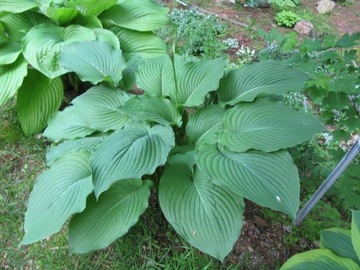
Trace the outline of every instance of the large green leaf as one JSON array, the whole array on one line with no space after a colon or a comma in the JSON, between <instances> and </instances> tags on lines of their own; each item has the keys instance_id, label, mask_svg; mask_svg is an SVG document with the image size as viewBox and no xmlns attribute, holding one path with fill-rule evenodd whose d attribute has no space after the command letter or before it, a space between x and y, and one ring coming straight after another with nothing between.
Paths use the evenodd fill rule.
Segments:
<instances>
[{"instance_id":1,"label":"large green leaf","mask_svg":"<svg viewBox=\"0 0 360 270\"><path fill-rule=\"evenodd\" d=\"M130 59L137 56L141 56L143 59L147 59L154 58L161 56L167 53L167 47L164 41L152 32L140 32L132 30L125 29L117 26L111 26L110 29L113 32L119 37L121 49L126 60Z\"/></svg>"},{"instance_id":2,"label":"large green leaf","mask_svg":"<svg viewBox=\"0 0 360 270\"><path fill-rule=\"evenodd\" d=\"M137 81L140 87L144 89L145 92L151 95L162 96L170 96L173 101L177 103L188 107L201 105L204 101L206 96L209 92L218 89L219 81L223 74L225 61L223 59L207 60L197 60L193 58L186 59L186 57L175 55L172 63L168 55L158 58L149 60L141 65L139 69Z\"/></svg>"},{"instance_id":3,"label":"large green leaf","mask_svg":"<svg viewBox=\"0 0 360 270\"><path fill-rule=\"evenodd\" d=\"M219 84L219 80L223 77L225 61L224 59L206 60L195 60L186 59L186 57L175 55L174 62L176 81L176 88L170 93L170 97L179 104L190 107L193 106L198 106L204 103L205 97L209 92L218 89Z\"/></svg>"},{"instance_id":4,"label":"large green leaf","mask_svg":"<svg viewBox=\"0 0 360 270\"><path fill-rule=\"evenodd\" d=\"M167 99L142 95L140 96L136 96L127 101L124 106L121 107L121 111L125 112L132 118L136 121L140 121L153 122L158 123L162 125L175 125L180 127L182 123L182 119L180 113L171 101Z\"/></svg>"},{"instance_id":5,"label":"large green leaf","mask_svg":"<svg viewBox=\"0 0 360 270\"><path fill-rule=\"evenodd\" d=\"M2 40L0 40L0 66L2 65L6 65L14 63L19 56L21 52L21 47L20 43L16 42L13 42L6 39Z\"/></svg>"},{"instance_id":6,"label":"large green leaf","mask_svg":"<svg viewBox=\"0 0 360 270\"><path fill-rule=\"evenodd\" d=\"M96 36L96 40L102 42L108 43L110 45L115 49L120 49L120 43L118 38L114 33L109 30L101 28L100 28L93 29L93 30Z\"/></svg>"},{"instance_id":7,"label":"large green leaf","mask_svg":"<svg viewBox=\"0 0 360 270\"><path fill-rule=\"evenodd\" d=\"M357 255L359 260L360 260L360 211L358 211L352 210L352 214L351 231L351 237L353 246L355 251Z\"/></svg>"},{"instance_id":8,"label":"large green leaf","mask_svg":"<svg viewBox=\"0 0 360 270\"><path fill-rule=\"evenodd\" d=\"M78 12L74 3L69 2L65 2L68 4L65 6L52 6L54 5L46 6L40 6L40 8L41 12L49 18L51 19L51 21L58 25L66 24L68 23L77 16Z\"/></svg>"},{"instance_id":9,"label":"large green leaf","mask_svg":"<svg viewBox=\"0 0 360 270\"><path fill-rule=\"evenodd\" d=\"M128 100L130 96L122 90L109 88L100 84L91 88L84 93L73 100L72 103L76 109L80 116L82 121L89 127L93 129L105 132L109 130L115 130L120 128L130 121L129 116L121 111L119 107L123 105Z\"/></svg>"},{"instance_id":10,"label":"large green leaf","mask_svg":"<svg viewBox=\"0 0 360 270\"><path fill-rule=\"evenodd\" d=\"M196 153L196 163L210 176L214 183L226 187L239 195L249 199L262 206L264 206L287 213L291 218L295 218L299 203L299 179L297 169L292 160L291 156L285 151L280 151L272 153L266 153L255 151L250 151L246 153L234 153L218 145L203 144Z\"/></svg>"},{"instance_id":11,"label":"large green leaf","mask_svg":"<svg viewBox=\"0 0 360 270\"><path fill-rule=\"evenodd\" d=\"M45 130L43 134L45 136L56 142L63 140L70 140L78 138L81 138L93 133L95 130L91 128L82 121L76 109L72 106L66 108L62 111L54 113L51 117L48 122L48 126Z\"/></svg>"},{"instance_id":12,"label":"large green leaf","mask_svg":"<svg viewBox=\"0 0 360 270\"><path fill-rule=\"evenodd\" d=\"M161 178L159 186L159 199L161 208L166 218L176 231L181 236L192 245L204 252L222 261L231 250L241 231L242 225L242 215L244 207L242 198L225 188L215 185L205 173L197 168L194 171L189 167L183 164L177 163L168 167Z\"/></svg>"},{"instance_id":13,"label":"large green leaf","mask_svg":"<svg viewBox=\"0 0 360 270\"><path fill-rule=\"evenodd\" d=\"M240 104L227 111L224 117L223 124L224 130L218 135L218 142L232 151L239 152L244 152L250 149L254 149L266 152L270 152L292 147L309 139L315 134L326 130L322 124L315 118L305 113L296 111L281 102L276 102L266 99L261 99L252 103Z\"/></svg>"},{"instance_id":14,"label":"large green leaf","mask_svg":"<svg viewBox=\"0 0 360 270\"><path fill-rule=\"evenodd\" d=\"M87 202L85 211L74 216L70 223L69 240L70 252L83 253L98 249L101 249L106 247L118 238L127 233L130 227L134 225L138 220L140 215L147 209L150 192L149 188L151 184L150 180L143 183L140 179L127 179L114 184L111 188L102 194L98 200L94 196L90 196Z\"/></svg>"},{"instance_id":15,"label":"large green leaf","mask_svg":"<svg viewBox=\"0 0 360 270\"><path fill-rule=\"evenodd\" d=\"M94 41L80 41L65 45L62 50L59 61L61 66L70 71L76 72L82 81L90 81L92 84L96 84L100 82L105 81L116 87L119 83L122 77L122 71L125 67L125 64L122 60L121 50L113 48L112 46L104 42Z\"/></svg>"},{"instance_id":16,"label":"large green leaf","mask_svg":"<svg viewBox=\"0 0 360 270\"><path fill-rule=\"evenodd\" d=\"M161 97L168 96L170 91L175 88L174 72L172 63L170 58L167 54L162 56L146 61L139 66L136 76L136 82L138 87L144 90L146 94L153 96Z\"/></svg>"},{"instance_id":17,"label":"large green leaf","mask_svg":"<svg viewBox=\"0 0 360 270\"><path fill-rule=\"evenodd\" d=\"M195 144L199 145L203 143L211 143L215 144L217 141L217 134L222 128L222 119L224 114L226 110L218 105L211 105L200 109L193 115L190 116L188 123L186 127L186 133L190 140Z\"/></svg>"},{"instance_id":18,"label":"large green leaf","mask_svg":"<svg viewBox=\"0 0 360 270\"><path fill-rule=\"evenodd\" d=\"M325 249L317 249L297 254L290 258L279 270L307 270L305 269L312 270L359 270L359 266L353 261L351 259L338 257L329 250Z\"/></svg>"},{"instance_id":19,"label":"large green leaf","mask_svg":"<svg viewBox=\"0 0 360 270\"><path fill-rule=\"evenodd\" d=\"M91 40L96 40L96 35L92 30L78 25L72 25L66 28L56 26L49 24L42 24L34 27L23 37L22 44L23 52L25 57L31 65L50 78L54 78L68 72L68 70L59 65L59 59L63 46L76 41Z\"/></svg>"},{"instance_id":20,"label":"large green leaf","mask_svg":"<svg viewBox=\"0 0 360 270\"><path fill-rule=\"evenodd\" d=\"M79 11L84 15L90 15L97 16L105 10L113 6L117 1L118 0L108 0L104 1L94 0L76 0L75 2Z\"/></svg>"},{"instance_id":21,"label":"large green leaf","mask_svg":"<svg viewBox=\"0 0 360 270\"><path fill-rule=\"evenodd\" d=\"M95 16L88 15L84 15L78 14L71 22L70 24L75 25L80 25L89 28L102 28L102 24L100 20ZM100 2L99 0L98 2Z\"/></svg>"},{"instance_id":22,"label":"large green leaf","mask_svg":"<svg viewBox=\"0 0 360 270\"><path fill-rule=\"evenodd\" d=\"M18 112L19 120L22 129L25 135L33 134L41 131L47 124L48 120L52 114L58 110L62 102L63 96L63 84L61 79L57 78L50 80L36 70L29 70L28 74L25 78L22 85L18 91L16 107Z\"/></svg>"},{"instance_id":23,"label":"large green leaf","mask_svg":"<svg viewBox=\"0 0 360 270\"><path fill-rule=\"evenodd\" d=\"M164 164L170 151L174 146L174 134L171 128L157 125L151 128L147 126L133 125L129 125L115 132L104 140L104 141L92 155L91 163L94 173L94 179L95 193L97 197L104 191L105 191L115 182L123 179L134 178L139 178L146 174L152 174L157 167Z\"/></svg>"},{"instance_id":24,"label":"large green leaf","mask_svg":"<svg viewBox=\"0 0 360 270\"><path fill-rule=\"evenodd\" d=\"M83 211L86 204L86 198L93 190L91 171L89 160L89 154L86 152L77 152L66 155L54 163L49 170L43 173L39 176L31 193L27 211L25 217L25 223L24 227L26 233L21 244L29 244L40 240L59 231L63 225L72 214Z\"/></svg>"},{"instance_id":25,"label":"large green leaf","mask_svg":"<svg viewBox=\"0 0 360 270\"><path fill-rule=\"evenodd\" d=\"M244 66L238 70L230 71L220 82L219 91L217 92L220 104L225 105L227 104L232 105L242 101L253 101L257 96L277 95L292 91L300 91L303 87L308 77L305 73L278 61L262 61L264 62L255 63Z\"/></svg>"},{"instance_id":26,"label":"large green leaf","mask_svg":"<svg viewBox=\"0 0 360 270\"><path fill-rule=\"evenodd\" d=\"M39 24L48 22L50 24L50 20L45 16L39 13L31 11L28 11L23 13L19 14L10 13L0 18L0 20L10 40L20 42L27 32L29 32L32 27Z\"/></svg>"},{"instance_id":27,"label":"large green leaf","mask_svg":"<svg viewBox=\"0 0 360 270\"><path fill-rule=\"evenodd\" d=\"M22 58L24 57L19 57L15 62L9 65L0 65L0 105L1 105L8 101L12 97L14 96L16 92L22 84L25 77L27 73L27 67L28 63Z\"/></svg>"},{"instance_id":28,"label":"large green leaf","mask_svg":"<svg viewBox=\"0 0 360 270\"><path fill-rule=\"evenodd\" d=\"M38 5L37 1L33 0L0 0L0 12L4 11L12 13L21 13L28 10L29 10L39 6Z\"/></svg>"},{"instance_id":29,"label":"large green leaf","mask_svg":"<svg viewBox=\"0 0 360 270\"><path fill-rule=\"evenodd\" d=\"M125 28L133 30L146 32L147 31L153 31L158 29L164 26L170 22L169 17L167 16L169 9L160 6L139 4L138 2L130 0L132 1L125 1L120 4L115 5L101 14L99 18L104 22L110 24L116 25Z\"/></svg>"},{"instance_id":30,"label":"large green leaf","mask_svg":"<svg viewBox=\"0 0 360 270\"><path fill-rule=\"evenodd\" d=\"M88 137L75 140L71 140L63 142L61 144L54 146L50 147L47 151L46 156L46 162L49 167L55 161L60 158L71 152L79 152L80 150L84 150L90 153L91 154L100 144L104 139L105 138L100 136L98 137Z\"/></svg>"},{"instance_id":31,"label":"large green leaf","mask_svg":"<svg viewBox=\"0 0 360 270\"><path fill-rule=\"evenodd\" d=\"M321 231L321 236L320 247L331 250L335 254L341 257L349 258L356 262L360 266L360 262L355 252L351 239L351 231L340 228L334 228Z\"/></svg>"}]
</instances>

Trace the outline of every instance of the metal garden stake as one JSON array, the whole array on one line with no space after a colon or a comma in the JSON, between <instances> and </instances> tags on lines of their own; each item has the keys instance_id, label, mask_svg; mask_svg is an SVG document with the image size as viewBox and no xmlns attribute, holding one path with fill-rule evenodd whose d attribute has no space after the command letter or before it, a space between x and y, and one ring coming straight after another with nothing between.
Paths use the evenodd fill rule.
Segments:
<instances>
[{"instance_id":1,"label":"metal garden stake","mask_svg":"<svg viewBox=\"0 0 360 270\"><path fill-rule=\"evenodd\" d=\"M305 217L322 197L327 191L335 182L340 176L343 172L351 163L356 156L360 151L360 140L359 138L355 144L354 144L337 165L335 168L325 180L302 209L298 213L295 221L295 225L299 225Z\"/></svg>"}]
</instances>

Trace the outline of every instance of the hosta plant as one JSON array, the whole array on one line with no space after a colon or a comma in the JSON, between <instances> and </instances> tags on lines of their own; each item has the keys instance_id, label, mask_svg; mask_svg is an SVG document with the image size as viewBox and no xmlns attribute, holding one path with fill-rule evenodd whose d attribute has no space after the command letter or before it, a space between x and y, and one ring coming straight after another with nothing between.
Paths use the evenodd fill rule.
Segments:
<instances>
[{"instance_id":1,"label":"hosta plant","mask_svg":"<svg viewBox=\"0 0 360 270\"><path fill-rule=\"evenodd\" d=\"M171 56L166 55L142 62L136 73L136 91L125 91L112 85L98 84L73 100L70 106L52 116L44 133L46 137L57 143L49 149L46 156L49 169L39 176L31 193L25 218L23 245L38 241L58 232L66 222L69 228L69 246L71 252L82 253L104 248L123 235L138 221L139 217L148 207L148 200L152 187L157 189L161 208L167 220L185 240L202 251L221 260L229 253L240 234L243 222L244 197L262 206L284 212L294 219L299 205L299 180L297 170L286 148L292 147L310 138L316 133L325 129L313 116L296 111L280 102L278 96L288 91L300 91L307 79L304 73L285 64L273 61L255 63L224 73L224 59L202 60L175 55ZM60 55L60 62L66 66L81 50L83 42L71 44ZM91 54L77 71L81 78L96 59L96 54ZM118 69L115 75L122 79Z\"/></svg>"},{"instance_id":2,"label":"hosta plant","mask_svg":"<svg viewBox=\"0 0 360 270\"><path fill-rule=\"evenodd\" d=\"M166 52L166 44L152 32L168 23L167 9L158 6L150 0L133 1L129 0L119 1L114 0L102 1L95 1L73 0L69 1L49 0L0 0L0 106L17 94L17 108L22 129L26 135L32 134L40 131L45 127L50 116L59 109L63 98L64 88L78 88L78 76L82 80L94 83L105 81L114 86L122 85L126 87L131 84L131 77L127 76L127 81L120 81L121 71L131 75L138 61L130 61L126 69L126 62L140 55L143 59L160 56ZM65 46L69 57L75 50L72 44L83 41L81 53L61 63L59 57ZM98 57L87 68L92 70L91 76L86 76L80 72L83 63L95 52ZM71 86L64 82L72 82ZM79 71L75 76L73 71Z\"/></svg>"},{"instance_id":3,"label":"hosta plant","mask_svg":"<svg viewBox=\"0 0 360 270\"><path fill-rule=\"evenodd\" d=\"M333 270L331 269L337 270L341 269L346 270L356 270L360 269L360 211L353 210L352 215L351 230L348 230L340 228L334 228L321 231L320 249L313 250L297 254L289 259L280 269L281 270L311 269L316 270L326 269Z\"/></svg>"}]
</instances>

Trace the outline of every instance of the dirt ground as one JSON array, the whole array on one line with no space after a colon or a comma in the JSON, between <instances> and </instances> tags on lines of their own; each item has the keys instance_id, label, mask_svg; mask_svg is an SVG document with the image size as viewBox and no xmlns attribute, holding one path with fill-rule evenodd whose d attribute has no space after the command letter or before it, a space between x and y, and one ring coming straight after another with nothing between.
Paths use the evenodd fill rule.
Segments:
<instances>
[{"instance_id":1,"label":"dirt ground","mask_svg":"<svg viewBox=\"0 0 360 270\"><path fill-rule=\"evenodd\" d=\"M231 28L234 32L234 36L238 39L239 43L247 46L251 46L256 38L252 31L258 29L269 30L274 27L277 27L279 31L284 32L294 31L291 29L277 26L274 19L276 11L272 8L256 8L244 7L245 0L239 0L241 4L233 5L220 5L215 3L203 8L201 4L196 5L205 11L218 15L230 24ZM360 1L356 0L353 4L341 4L337 3L331 13L323 15L317 17L316 5L318 1L314 0L302 0L299 9L314 14L311 22L314 26L314 32L318 28L317 26L321 24L327 26L328 29L331 29L331 34L340 35L347 33L351 34L356 32L360 32Z\"/></svg>"}]
</instances>

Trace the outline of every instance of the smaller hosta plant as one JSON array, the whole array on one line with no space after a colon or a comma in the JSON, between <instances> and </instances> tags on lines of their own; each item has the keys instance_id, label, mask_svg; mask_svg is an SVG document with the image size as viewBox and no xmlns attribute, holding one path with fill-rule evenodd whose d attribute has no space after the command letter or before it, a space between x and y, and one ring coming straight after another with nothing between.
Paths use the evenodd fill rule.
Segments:
<instances>
[{"instance_id":1,"label":"smaller hosta plant","mask_svg":"<svg viewBox=\"0 0 360 270\"><path fill-rule=\"evenodd\" d=\"M221 260L229 253L240 234L243 222L244 198L285 213L294 219L299 203L299 179L297 170L286 148L294 146L310 138L317 132L324 131L324 127L313 117L296 111L282 103L276 96L289 91L300 91L307 79L305 74L284 64L273 61L256 63L224 73L224 59L202 60L177 55L165 56L148 60L140 65L136 74L136 86L145 92L141 95L135 95L118 88L99 84L73 100L72 105L53 115L44 133L46 137L61 143L50 148L46 156L49 169L40 175L31 193L25 219L25 235L21 244L29 244L45 238L59 231L69 219L69 251L82 253L104 248L123 235L138 221L140 215L146 210L152 184L158 189L160 206L167 220L185 240L202 251ZM74 44L61 54L60 59L66 63L73 57L72 51ZM86 65L76 71L81 75ZM91 65L92 61L83 61Z\"/></svg>"},{"instance_id":2,"label":"smaller hosta plant","mask_svg":"<svg viewBox=\"0 0 360 270\"><path fill-rule=\"evenodd\" d=\"M341 269L348 270L356 270L360 269L360 211L353 210L352 215L351 230L336 228L328 229L321 231L320 249L313 250L298 254L290 258L280 269L281 270L311 269L316 270L327 269L332 270L337 270Z\"/></svg>"},{"instance_id":3,"label":"smaller hosta plant","mask_svg":"<svg viewBox=\"0 0 360 270\"><path fill-rule=\"evenodd\" d=\"M296 5L300 4L300 0L269 0L269 3L274 5L279 8L282 9L290 7L296 7Z\"/></svg>"},{"instance_id":4,"label":"smaller hosta plant","mask_svg":"<svg viewBox=\"0 0 360 270\"><path fill-rule=\"evenodd\" d=\"M292 27L298 22L301 20L301 17L300 17L295 13L291 11L285 10L283 10L275 15L275 20L277 24L281 26Z\"/></svg>"}]
</instances>

